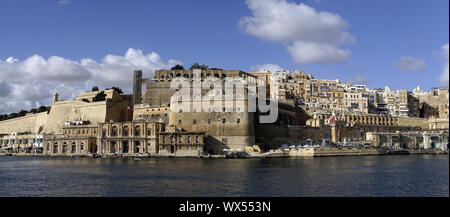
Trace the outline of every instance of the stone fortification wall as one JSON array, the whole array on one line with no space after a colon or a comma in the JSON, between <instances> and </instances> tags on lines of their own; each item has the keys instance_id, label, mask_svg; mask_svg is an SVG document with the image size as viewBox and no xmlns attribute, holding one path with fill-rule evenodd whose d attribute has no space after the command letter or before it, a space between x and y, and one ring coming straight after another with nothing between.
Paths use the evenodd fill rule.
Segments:
<instances>
[{"instance_id":1,"label":"stone fortification wall","mask_svg":"<svg viewBox=\"0 0 450 217\"><path fill-rule=\"evenodd\" d=\"M0 122L0 134L9 134L12 132L30 132L34 134L39 132L41 128L41 131L47 119L47 112L43 112L45 113L41 113L29 115L22 117L9 120L3 121Z\"/></svg>"}]
</instances>

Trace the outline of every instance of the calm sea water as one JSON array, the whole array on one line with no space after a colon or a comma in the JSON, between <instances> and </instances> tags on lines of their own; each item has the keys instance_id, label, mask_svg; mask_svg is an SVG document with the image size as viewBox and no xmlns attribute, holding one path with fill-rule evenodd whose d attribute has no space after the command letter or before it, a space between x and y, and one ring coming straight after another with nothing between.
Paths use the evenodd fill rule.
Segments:
<instances>
[{"instance_id":1,"label":"calm sea water","mask_svg":"<svg viewBox=\"0 0 450 217\"><path fill-rule=\"evenodd\" d=\"M344 196L348 197L367 196L449 196L449 155L410 155L408 156L377 156L286 159L258 159L238 160L218 159L214 160L202 159L147 159L140 161L120 159L23 158L17 157L0 157L0 196L63 196L170 196L256 196L269 197L276 196L301 197Z\"/></svg>"}]
</instances>

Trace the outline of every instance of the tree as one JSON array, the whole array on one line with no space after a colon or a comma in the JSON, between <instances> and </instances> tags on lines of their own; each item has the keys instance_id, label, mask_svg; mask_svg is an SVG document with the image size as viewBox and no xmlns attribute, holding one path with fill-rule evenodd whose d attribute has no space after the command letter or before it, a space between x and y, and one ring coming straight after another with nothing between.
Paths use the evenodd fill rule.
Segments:
<instances>
[{"instance_id":1,"label":"tree","mask_svg":"<svg viewBox=\"0 0 450 217\"><path fill-rule=\"evenodd\" d=\"M185 69L182 65L178 64L176 65L175 66L170 69L172 70L185 70Z\"/></svg>"},{"instance_id":2,"label":"tree","mask_svg":"<svg viewBox=\"0 0 450 217\"><path fill-rule=\"evenodd\" d=\"M108 96L103 92L105 91L102 91L100 92L94 97L93 102L97 102L104 101L106 100L106 96Z\"/></svg>"},{"instance_id":3,"label":"tree","mask_svg":"<svg viewBox=\"0 0 450 217\"><path fill-rule=\"evenodd\" d=\"M18 114L19 117L22 117L24 116L29 112L25 110L21 110Z\"/></svg>"},{"instance_id":4,"label":"tree","mask_svg":"<svg viewBox=\"0 0 450 217\"><path fill-rule=\"evenodd\" d=\"M46 106L42 106L38 108L38 113L45 112L47 111L47 107Z\"/></svg>"},{"instance_id":5,"label":"tree","mask_svg":"<svg viewBox=\"0 0 450 217\"><path fill-rule=\"evenodd\" d=\"M92 87L92 91L99 91L99 88L97 86L93 86L95 87Z\"/></svg>"},{"instance_id":6,"label":"tree","mask_svg":"<svg viewBox=\"0 0 450 217\"><path fill-rule=\"evenodd\" d=\"M194 63L191 67L190 69L208 69L208 66L204 65L199 65L198 63Z\"/></svg>"},{"instance_id":7,"label":"tree","mask_svg":"<svg viewBox=\"0 0 450 217\"><path fill-rule=\"evenodd\" d=\"M12 119L18 117L18 114L16 113L12 113L8 115L8 119Z\"/></svg>"},{"instance_id":8,"label":"tree","mask_svg":"<svg viewBox=\"0 0 450 217\"><path fill-rule=\"evenodd\" d=\"M112 89L119 93L120 94L124 93L123 92L121 88L117 87L113 87L110 89Z\"/></svg>"},{"instance_id":9,"label":"tree","mask_svg":"<svg viewBox=\"0 0 450 217\"><path fill-rule=\"evenodd\" d=\"M36 108L34 108L30 110L30 113L32 113L36 114L38 111Z\"/></svg>"}]
</instances>

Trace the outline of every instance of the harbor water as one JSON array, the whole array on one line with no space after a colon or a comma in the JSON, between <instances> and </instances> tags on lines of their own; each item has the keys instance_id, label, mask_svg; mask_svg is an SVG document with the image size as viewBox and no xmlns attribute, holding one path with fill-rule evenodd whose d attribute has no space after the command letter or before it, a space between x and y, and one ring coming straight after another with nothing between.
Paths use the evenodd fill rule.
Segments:
<instances>
[{"instance_id":1,"label":"harbor water","mask_svg":"<svg viewBox=\"0 0 450 217\"><path fill-rule=\"evenodd\" d=\"M46 197L99 196L114 197L161 197L209 196L280 197L356 197L365 196L374 197L391 196L396 197L449 196L449 155L400 155L398 156L366 156L307 158L266 159L144 159L139 161L131 159L52 158L36 157L0 157L0 197Z\"/></svg>"}]
</instances>

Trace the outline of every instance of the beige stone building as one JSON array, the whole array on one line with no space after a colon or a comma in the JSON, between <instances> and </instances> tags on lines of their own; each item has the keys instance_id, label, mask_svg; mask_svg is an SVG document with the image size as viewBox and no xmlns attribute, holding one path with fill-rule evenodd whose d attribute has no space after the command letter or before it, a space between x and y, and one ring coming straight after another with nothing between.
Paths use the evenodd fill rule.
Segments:
<instances>
[{"instance_id":1,"label":"beige stone building","mask_svg":"<svg viewBox=\"0 0 450 217\"><path fill-rule=\"evenodd\" d=\"M369 100L366 96L365 98L363 92L345 92L344 95L344 107L350 112L368 113L369 109Z\"/></svg>"},{"instance_id":2,"label":"beige stone building","mask_svg":"<svg viewBox=\"0 0 450 217\"><path fill-rule=\"evenodd\" d=\"M449 118L449 93L448 88L443 88L439 89L435 89L429 92L418 96L420 103L420 112L421 117L427 118L431 117L442 118Z\"/></svg>"},{"instance_id":3,"label":"beige stone building","mask_svg":"<svg viewBox=\"0 0 450 217\"><path fill-rule=\"evenodd\" d=\"M204 132L187 132L174 126L166 127L165 123L153 123L145 121L135 121L133 122L111 123L105 123L99 124L99 129L101 133L98 137L98 154L103 155L113 155L132 156L136 155L161 156L192 157L201 157L205 152L203 138Z\"/></svg>"}]
</instances>

